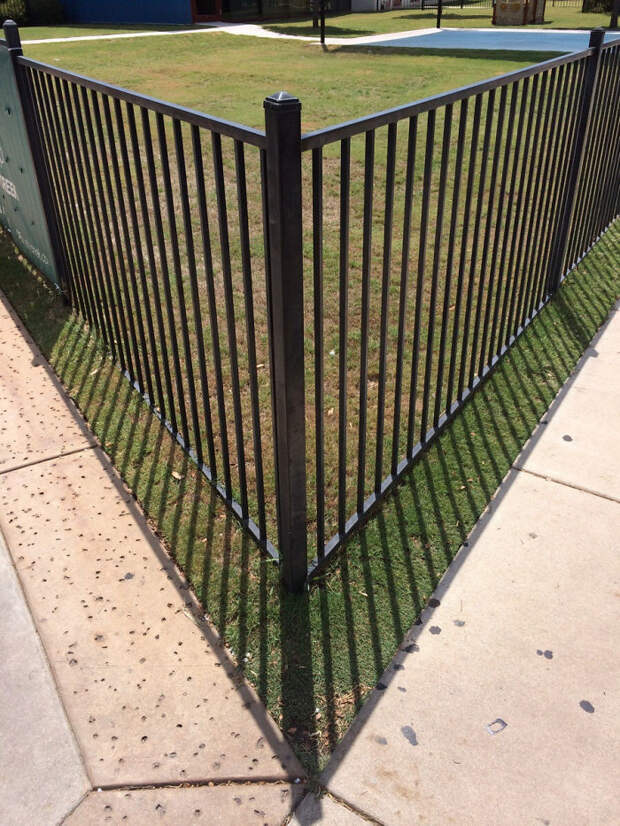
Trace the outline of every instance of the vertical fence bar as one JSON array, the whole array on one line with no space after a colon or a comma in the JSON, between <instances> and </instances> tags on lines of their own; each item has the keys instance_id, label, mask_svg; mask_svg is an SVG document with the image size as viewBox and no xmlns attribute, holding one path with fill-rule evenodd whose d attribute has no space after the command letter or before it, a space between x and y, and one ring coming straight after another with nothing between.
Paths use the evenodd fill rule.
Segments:
<instances>
[{"instance_id":1,"label":"vertical fence bar","mask_svg":"<svg viewBox=\"0 0 620 826\"><path fill-rule=\"evenodd\" d=\"M398 322L398 331L394 404L391 473L396 475L399 457L402 384L403 374L404 348L407 298L409 275L410 244L413 207L413 199L417 130L417 117L409 118L409 126L407 150L407 163L404 202L403 232Z\"/></svg>"},{"instance_id":2,"label":"vertical fence bar","mask_svg":"<svg viewBox=\"0 0 620 826\"><path fill-rule=\"evenodd\" d=\"M366 465L366 444L368 372L369 306L372 244L372 221L374 186L374 167L375 133L372 129L365 136L364 206L363 229L362 278L360 342L359 420L357 486L357 512L361 514L364 504Z\"/></svg>"},{"instance_id":3,"label":"vertical fence bar","mask_svg":"<svg viewBox=\"0 0 620 826\"><path fill-rule=\"evenodd\" d=\"M441 162L436 219L432 276L427 337L426 360L424 379L423 406L421 418L420 433L420 440L425 442L427 429L431 387L431 375L432 371L436 308L442 244L443 221L447 172L448 168L453 108L451 104L446 107L444 114L444 129L443 133Z\"/></svg>"},{"instance_id":4,"label":"vertical fence bar","mask_svg":"<svg viewBox=\"0 0 620 826\"><path fill-rule=\"evenodd\" d=\"M348 309L349 269L350 173L350 139L346 138L341 141L340 190L340 226L339 230L340 242L339 269L339 409L338 450L339 454L338 491L338 530L340 535L344 536L346 520L347 446L347 410L348 376L347 365L349 313Z\"/></svg>"},{"instance_id":5,"label":"vertical fence bar","mask_svg":"<svg viewBox=\"0 0 620 826\"><path fill-rule=\"evenodd\" d=\"M316 492L317 558L322 559L324 555L325 536L324 457L324 308L323 281L323 157L321 149L313 149L312 156L313 223L314 333L315 360L314 364L315 374L315 424Z\"/></svg>"},{"instance_id":6,"label":"vertical fence bar","mask_svg":"<svg viewBox=\"0 0 620 826\"><path fill-rule=\"evenodd\" d=\"M377 431L375 477L374 489L378 494L381 488L383 465L384 431L387 358L387 341L388 309L392 247L395 163L397 132L397 123L389 124L386 163L385 207L384 218L384 248L382 277L379 361L378 398L377 411Z\"/></svg>"},{"instance_id":7,"label":"vertical fence bar","mask_svg":"<svg viewBox=\"0 0 620 826\"><path fill-rule=\"evenodd\" d=\"M267 147L267 187L270 260L269 274L271 305L270 336L273 370L272 380L279 544L282 578L289 591L301 592L307 575L305 390L304 373L303 264L301 163L301 102L285 92L280 92L264 100Z\"/></svg>"},{"instance_id":8,"label":"vertical fence bar","mask_svg":"<svg viewBox=\"0 0 620 826\"><path fill-rule=\"evenodd\" d=\"M37 184L49 235L55 270L58 275L61 288L69 299L70 293L65 254L61 239L57 214L44 155L30 80L24 67L19 65L18 58L23 54L19 32L16 22L8 20L3 27L23 113L26 131L37 180Z\"/></svg>"},{"instance_id":9,"label":"vertical fence bar","mask_svg":"<svg viewBox=\"0 0 620 826\"><path fill-rule=\"evenodd\" d=\"M557 228L552 248L553 256L550 268L547 290L549 294L555 292L560 282L562 265L565 255L568 232L570 227L575 206L575 197L577 185L580 177L584 162L584 149L592 113L602 46L605 34L604 29L599 28L591 31L589 45L595 51L588 60L588 64L584 81L581 103L581 112L574 145L565 197L564 207Z\"/></svg>"},{"instance_id":10,"label":"vertical fence bar","mask_svg":"<svg viewBox=\"0 0 620 826\"><path fill-rule=\"evenodd\" d=\"M420 339L422 320L422 308L426 257L427 229L431 190L432 174L432 161L434 144L435 118L436 114L435 110L429 110L427 118L427 126L421 212L420 221L420 228L414 323L414 339L411 372L407 440L407 457L411 456L413 450L415 427L415 416L419 371L420 347Z\"/></svg>"}]
</instances>

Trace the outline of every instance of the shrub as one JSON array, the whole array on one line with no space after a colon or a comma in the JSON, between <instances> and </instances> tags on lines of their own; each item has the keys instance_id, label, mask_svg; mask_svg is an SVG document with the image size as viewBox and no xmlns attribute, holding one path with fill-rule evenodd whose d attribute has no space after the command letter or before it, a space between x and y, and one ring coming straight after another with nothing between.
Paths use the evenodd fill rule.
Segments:
<instances>
[{"instance_id":1,"label":"shrub","mask_svg":"<svg viewBox=\"0 0 620 826\"><path fill-rule=\"evenodd\" d=\"M2 24L8 19L12 19L19 25L24 25L28 20L26 4L25 0L0 0L0 21Z\"/></svg>"}]
</instances>

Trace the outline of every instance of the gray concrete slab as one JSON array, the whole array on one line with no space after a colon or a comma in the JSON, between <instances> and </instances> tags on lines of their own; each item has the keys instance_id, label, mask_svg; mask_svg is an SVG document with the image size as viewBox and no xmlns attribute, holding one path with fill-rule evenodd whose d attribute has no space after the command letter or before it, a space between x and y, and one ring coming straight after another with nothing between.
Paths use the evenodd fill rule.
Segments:
<instances>
[{"instance_id":1,"label":"gray concrete slab","mask_svg":"<svg viewBox=\"0 0 620 826\"><path fill-rule=\"evenodd\" d=\"M0 473L25 464L68 453L96 444L96 439L64 392L53 372L7 305L6 301L0 292L0 348L3 364L0 373Z\"/></svg>"},{"instance_id":2,"label":"gray concrete slab","mask_svg":"<svg viewBox=\"0 0 620 826\"><path fill-rule=\"evenodd\" d=\"M302 790L299 786L291 786L283 784L248 784L232 785L103 791L91 793L65 822L63 826L103 826L107 824L137 826L152 826L156 823L162 826L179 826L183 824L202 824L210 826L279 826L289 814Z\"/></svg>"},{"instance_id":3,"label":"gray concrete slab","mask_svg":"<svg viewBox=\"0 0 620 826\"><path fill-rule=\"evenodd\" d=\"M48 665L1 533L0 534L0 743L0 822L5 826L54 826L79 803L90 787L75 740L58 697Z\"/></svg>"},{"instance_id":4,"label":"gray concrete slab","mask_svg":"<svg viewBox=\"0 0 620 826\"><path fill-rule=\"evenodd\" d=\"M589 31L571 30L538 30L527 27L518 29L492 28L471 29L447 28L409 32L381 37L355 38L355 44L400 48L411 48L484 50L520 51L560 53L579 51L588 48ZM608 33L606 40L613 39L614 33Z\"/></svg>"},{"instance_id":5,"label":"gray concrete slab","mask_svg":"<svg viewBox=\"0 0 620 826\"><path fill-rule=\"evenodd\" d=\"M202 615L184 579L149 528L143 516L102 451L95 448L0 475L0 520L55 675L56 681L93 782L97 786L185 783L237 779L294 779L303 773L291 750L249 685L235 674L234 666L210 625L194 619Z\"/></svg>"},{"instance_id":6,"label":"gray concrete slab","mask_svg":"<svg viewBox=\"0 0 620 826\"><path fill-rule=\"evenodd\" d=\"M382 681L388 688L371 696L323 776L329 790L384 823L473 824L477 826L535 823L600 826L620 822L616 753L620 727L620 663L617 656L616 631L620 618L619 503L513 470L500 494L435 592L436 605L423 613L423 626L415 626Z\"/></svg>"},{"instance_id":7,"label":"gray concrete slab","mask_svg":"<svg viewBox=\"0 0 620 826\"><path fill-rule=\"evenodd\" d=\"M335 800L328 794L319 798L310 793L304 799L296 811L291 821L291 826L314 826L314 824L325 824L325 826L363 826L368 823L368 820L341 803Z\"/></svg>"},{"instance_id":8,"label":"gray concrete slab","mask_svg":"<svg viewBox=\"0 0 620 826\"><path fill-rule=\"evenodd\" d=\"M612 317L614 322L608 324L586 352L579 368L560 392L541 425L516 461L515 466L549 478L620 500L620 372L620 314L617 309Z\"/></svg>"}]
</instances>

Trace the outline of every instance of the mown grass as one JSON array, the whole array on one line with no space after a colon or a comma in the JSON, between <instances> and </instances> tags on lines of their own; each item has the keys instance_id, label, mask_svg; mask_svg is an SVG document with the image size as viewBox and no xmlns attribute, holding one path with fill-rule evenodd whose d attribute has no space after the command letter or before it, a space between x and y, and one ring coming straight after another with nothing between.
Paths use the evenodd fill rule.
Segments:
<instances>
[{"instance_id":1,"label":"mown grass","mask_svg":"<svg viewBox=\"0 0 620 826\"><path fill-rule=\"evenodd\" d=\"M401 9L380 13L372 12L329 15L326 19L326 37L358 37L436 27L437 12L435 8L422 10L409 10ZM548 1L545 12L545 22L541 24L530 24L523 32L532 28L553 29L589 29L601 26L609 26L610 14L582 13L580 9L572 7L553 6ZM444 7L441 20L443 28L492 28L492 9L471 7L466 5L464 9ZM312 26L312 17L266 23L263 27L282 34L318 37L320 32Z\"/></svg>"},{"instance_id":2,"label":"mown grass","mask_svg":"<svg viewBox=\"0 0 620 826\"><path fill-rule=\"evenodd\" d=\"M431 447L363 531L354 537L335 564L300 598L280 593L276 566L262 558L188 460L106 356L97 340L86 331L53 292L25 268L6 234L0 240L0 286L55 369L178 564L184 569L207 613L236 656L239 669L252 682L297 751L310 775L319 771L368 694L374 686L517 455L619 295L620 230L613 226L571 275L455 421Z\"/></svg>"},{"instance_id":3,"label":"mown grass","mask_svg":"<svg viewBox=\"0 0 620 826\"><path fill-rule=\"evenodd\" d=\"M432 95L520 68L545 59L546 55L503 52L411 56L406 50L331 48L324 52L312 43L267 40L219 33L203 36L145 38L133 40L38 44L25 48L27 56L82 74L256 128L264 128L263 100L270 94L285 89L302 100L302 125L305 132Z\"/></svg>"}]
</instances>

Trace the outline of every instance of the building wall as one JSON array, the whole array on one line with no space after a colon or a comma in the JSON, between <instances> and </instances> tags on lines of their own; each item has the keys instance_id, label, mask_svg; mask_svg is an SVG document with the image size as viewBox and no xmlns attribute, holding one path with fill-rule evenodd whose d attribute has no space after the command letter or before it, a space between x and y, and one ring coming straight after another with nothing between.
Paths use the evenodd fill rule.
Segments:
<instances>
[{"instance_id":1,"label":"building wall","mask_svg":"<svg viewBox=\"0 0 620 826\"><path fill-rule=\"evenodd\" d=\"M192 23L191 0L61 0L67 17L72 22L145 23Z\"/></svg>"}]
</instances>

